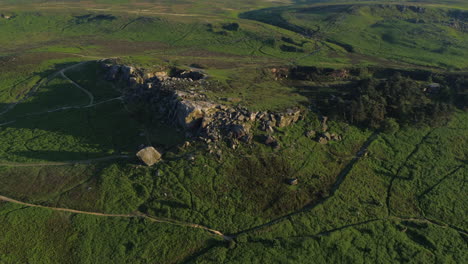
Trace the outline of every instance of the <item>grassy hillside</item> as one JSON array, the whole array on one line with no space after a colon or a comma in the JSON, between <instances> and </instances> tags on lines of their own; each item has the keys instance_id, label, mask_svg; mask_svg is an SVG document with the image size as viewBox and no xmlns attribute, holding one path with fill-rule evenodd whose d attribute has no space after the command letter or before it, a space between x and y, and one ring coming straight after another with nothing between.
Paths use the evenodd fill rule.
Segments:
<instances>
[{"instance_id":1,"label":"grassy hillside","mask_svg":"<svg viewBox=\"0 0 468 264\"><path fill-rule=\"evenodd\" d=\"M349 5L314 6L301 6L283 7L254 11L242 14L241 17L258 20L297 32L308 38L313 39L333 50L330 54L337 56L346 56L354 62L361 63L378 63L381 58L429 67L437 67L445 69L466 69L467 65L464 59L468 45L468 36L466 32L466 11L421 5L369 4L351 4Z\"/></svg>"},{"instance_id":2,"label":"grassy hillside","mask_svg":"<svg viewBox=\"0 0 468 264\"><path fill-rule=\"evenodd\" d=\"M349 1L345 0L297 1L146 0L86 1L0 0L0 70L0 263L381 263L461 263L468 258L467 190L465 184L468 173L468 114L466 110L466 72L468 64L467 4L463 0L427 1ZM235 150L222 140L212 150L201 140L187 138L184 131L165 122L148 118L123 99L123 83L105 81L103 69L97 61L111 56L121 63L155 70L163 68L201 68L208 76L208 85L196 89L215 102L233 106L243 106L253 111L280 111L296 105L307 112L304 118L294 125L268 132L254 126L252 144L240 144ZM134 155L141 146L156 146L162 155L162 161L152 167L143 166ZM322 144L309 135L313 132L321 133L323 114L329 115L328 132L340 135L343 139ZM267 147L264 138L271 133L278 141L279 148ZM427 87L435 82L442 86L439 94L427 93ZM287 184L293 177L298 179L298 185Z\"/></svg>"}]
</instances>

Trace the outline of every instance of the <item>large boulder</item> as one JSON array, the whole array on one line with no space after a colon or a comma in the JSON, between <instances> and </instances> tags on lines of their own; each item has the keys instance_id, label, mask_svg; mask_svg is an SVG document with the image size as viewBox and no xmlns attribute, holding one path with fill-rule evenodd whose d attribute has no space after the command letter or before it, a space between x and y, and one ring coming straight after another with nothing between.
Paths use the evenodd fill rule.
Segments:
<instances>
[{"instance_id":1,"label":"large boulder","mask_svg":"<svg viewBox=\"0 0 468 264\"><path fill-rule=\"evenodd\" d=\"M176 109L176 122L183 127L187 129L197 129L202 123L203 119L208 117L217 111L216 105L212 103L204 101L196 101L182 100L177 102Z\"/></svg>"},{"instance_id":2,"label":"large boulder","mask_svg":"<svg viewBox=\"0 0 468 264\"><path fill-rule=\"evenodd\" d=\"M236 125L232 125L230 129L231 134L234 138L238 139L248 134L248 132L246 128L242 125L238 124Z\"/></svg>"},{"instance_id":3,"label":"large boulder","mask_svg":"<svg viewBox=\"0 0 468 264\"><path fill-rule=\"evenodd\" d=\"M147 147L141 150L136 154L139 159L148 166L151 166L155 164L160 161L161 157L161 154L153 147Z\"/></svg>"}]
</instances>

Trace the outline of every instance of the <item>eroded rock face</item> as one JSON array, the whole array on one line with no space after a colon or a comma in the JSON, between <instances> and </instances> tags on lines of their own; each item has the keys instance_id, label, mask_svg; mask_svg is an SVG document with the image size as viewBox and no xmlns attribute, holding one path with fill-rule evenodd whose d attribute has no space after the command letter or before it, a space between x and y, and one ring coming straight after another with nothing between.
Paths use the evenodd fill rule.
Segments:
<instances>
[{"instance_id":1,"label":"eroded rock face","mask_svg":"<svg viewBox=\"0 0 468 264\"><path fill-rule=\"evenodd\" d=\"M113 65L103 61L103 66L107 71L105 76L106 80L115 81L120 80L128 85L125 98L126 102L133 102L137 104L145 104L155 111L155 116L184 129L189 136L196 136L208 143L226 139L235 149L240 142L250 142L254 138L250 128L255 125L261 129L270 133L274 132L275 128L282 128L293 124L302 118L303 112L300 108L293 108L283 112L273 112L269 111L257 112L252 112L242 107L232 107L215 103L209 100L202 92L202 88L207 82L203 74L190 71L184 71L176 73L176 77L171 77L167 71L150 72L143 69L122 65ZM276 148L279 144L276 140L271 145Z\"/></svg>"},{"instance_id":2,"label":"eroded rock face","mask_svg":"<svg viewBox=\"0 0 468 264\"><path fill-rule=\"evenodd\" d=\"M216 104L210 103L211 102L182 100L177 103L176 110L176 117L178 124L182 126L187 129L197 129L201 125L203 120L207 120L213 113L217 111Z\"/></svg>"},{"instance_id":3,"label":"eroded rock face","mask_svg":"<svg viewBox=\"0 0 468 264\"><path fill-rule=\"evenodd\" d=\"M153 147L146 147L138 152L136 155L140 160L148 166L151 166L157 163L161 160L161 154Z\"/></svg>"},{"instance_id":4,"label":"eroded rock face","mask_svg":"<svg viewBox=\"0 0 468 264\"><path fill-rule=\"evenodd\" d=\"M130 66L125 66L125 65L121 67L121 70L123 74L123 78L126 80L128 80L135 72L135 68Z\"/></svg>"}]
</instances>

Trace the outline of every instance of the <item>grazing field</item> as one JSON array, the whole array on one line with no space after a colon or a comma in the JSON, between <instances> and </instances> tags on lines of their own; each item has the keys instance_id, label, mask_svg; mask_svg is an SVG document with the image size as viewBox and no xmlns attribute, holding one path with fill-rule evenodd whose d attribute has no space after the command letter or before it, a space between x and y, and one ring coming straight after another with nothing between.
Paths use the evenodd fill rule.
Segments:
<instances>
[{"instance_id":1,"label":"grazing field","mask_svg":"<svg viewBox=\"0 0 468 264\"><path fill-rule=\"evenodd\" d=\"M468 4L461 0L428 1L268 0L246 1L196 0L145 0L93 1L0 0L0 263L394 263L461 263L468 258L467 188L468 164L468 52ZM161 160L149 167L135 153L151 145L161 154ZM223 122L220 138L204 133L216 125L213 120ZM179 123L199 116L196 131ZM289 125L280 125L297 110L300 116ZM210 111L226 112L220 117L206 115Z\"/></svg>"}]
</instances>

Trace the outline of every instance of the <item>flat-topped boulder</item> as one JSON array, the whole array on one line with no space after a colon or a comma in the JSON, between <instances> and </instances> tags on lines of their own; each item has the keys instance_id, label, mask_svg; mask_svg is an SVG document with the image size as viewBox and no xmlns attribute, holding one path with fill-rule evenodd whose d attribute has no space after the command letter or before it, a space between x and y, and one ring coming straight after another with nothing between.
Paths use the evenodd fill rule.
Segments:
<instances>
[{"instance_id":1,"label":"flat-topped boulder","mask_svg":"<svg viewBox=\"0 0 468 264\"><path fill-rule=\"evenodd\" d=\"M155 148L150 146L151 147L147 147L140 150L136 155L140 160L148 166L151 166L157 163L161 160L161 155Z\"/></svg>"}]
</instances>

